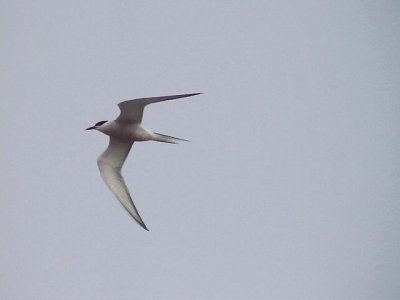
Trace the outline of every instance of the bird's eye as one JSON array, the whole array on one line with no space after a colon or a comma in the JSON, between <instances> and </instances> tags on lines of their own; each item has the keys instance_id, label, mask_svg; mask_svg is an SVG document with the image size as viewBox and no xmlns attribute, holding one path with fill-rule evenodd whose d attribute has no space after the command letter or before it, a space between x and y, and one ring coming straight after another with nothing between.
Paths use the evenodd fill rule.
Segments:
<instances>
[{"instance_id":1,"label":"bird's eye","mask_svg":"<svg viewBox=\"0 0 400 300\"><path fill-rule=\"evenodd\" d=\"M100 126L107 122L108 121L100 121L96 123L95 126Z\"/></svg>"}]
</instances>

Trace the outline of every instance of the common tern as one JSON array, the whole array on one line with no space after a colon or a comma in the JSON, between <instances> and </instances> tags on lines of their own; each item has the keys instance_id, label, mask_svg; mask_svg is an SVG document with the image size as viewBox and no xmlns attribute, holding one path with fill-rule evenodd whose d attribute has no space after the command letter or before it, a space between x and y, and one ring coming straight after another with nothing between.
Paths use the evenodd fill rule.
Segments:
<instances>
[{"instance_id":1,"label":"common tern","mask_svg":"<svg viewBox=\"0 0 400 300\"><path fill-rule=\"evenodd\" d=\"M129 153L132 146L135 141L155 141L175 144L179 141L188 141L183 139L178 138L150 131L141 125L144 109L146 105L153 103L181 98L194 96L202 93L194 93L190 94L176 95L147 98L142 98L124 101L119 103L120 114L116 120L98 122L93 126L85 130L97 130L109 136L109 144L106 150L98 157L97 162L101 175L105 183L128 212L141 227L148 230L137 210L133 202L128 189L121 174L121 169Z\"/></svg>"}]
</instances>

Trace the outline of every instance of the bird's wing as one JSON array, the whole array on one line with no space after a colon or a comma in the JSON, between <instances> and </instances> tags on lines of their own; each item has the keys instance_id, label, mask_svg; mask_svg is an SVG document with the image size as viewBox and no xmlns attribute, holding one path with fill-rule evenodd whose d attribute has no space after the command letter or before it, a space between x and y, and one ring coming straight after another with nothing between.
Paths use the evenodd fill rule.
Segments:
<instances>
[{"instance_id":1,"label":"bird's wing","mask_svg":"<svg viewBox=\"0 0 400 300\"><path fill-rule=\"evenodd\" d=\"M202 93L194 93L192 94L175 95L147 98L142 98L124 101L119 103L118 105L120 109L121 113L116 120L119 121L134 123L140 123L142 120L144 108L147 105L153 103L164 101L181 98L197 95Z\"/></svg>"},{"instance_id":2,"label":"bird's wing","mask_svg":"<svg viewBox=\"0 0 400 300\"><path fill-rule=\"evenodd\" d=\"M144 229L148 230L137 210L132 200L127 187L121 174L121 169L134 141L128 141L113 137L110 137L109 147L100 155L97 161L100 172L103 179L106 184L129 213Z\"/></svg>"}]
</instances>

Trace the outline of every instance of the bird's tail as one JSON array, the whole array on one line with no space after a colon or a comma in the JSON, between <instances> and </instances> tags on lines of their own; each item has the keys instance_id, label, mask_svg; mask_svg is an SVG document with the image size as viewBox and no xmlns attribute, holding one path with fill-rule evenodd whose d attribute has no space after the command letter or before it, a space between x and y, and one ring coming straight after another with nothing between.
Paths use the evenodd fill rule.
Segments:
<instances>
[{"instance_id":1,"label":"bird's tail","mask_svg":"<svg viewBox=\"0 0 400 300\"><path fill-rule=\"evenodd\" d=\"M184 141L189 142L189 140L187 140L179 138L166 135L153 132L152 140L160 142L171 143L176 144L180 141Z\"/></svg>"}]
</instances>

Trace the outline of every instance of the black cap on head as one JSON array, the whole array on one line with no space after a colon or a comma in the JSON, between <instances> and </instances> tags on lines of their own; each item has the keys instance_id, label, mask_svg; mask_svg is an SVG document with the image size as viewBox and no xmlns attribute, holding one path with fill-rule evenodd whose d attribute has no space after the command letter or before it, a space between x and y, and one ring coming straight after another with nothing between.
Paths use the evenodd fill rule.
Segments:
<instances>
[{"instance_id":1,"label":"black cap on head","mask_svg":"<svg viewBox=\"0 0 400 300\"><path fill-rule=\"evenodd\" d=\"M107 122L108 121L101 121L97 122L94 126L87 128L85 129L87 130L91 130L95 129L100 126Z\"/></svg>"},{"instance_id":2,"label":"black cap on head","mask_svg":"<svg viewBox=\"0 0 400 300\"><path fill-rule=\"evenodd\" d=\"M95 126L100 126L107 122L108 121L100 121L96 123Z\"/></svg>"}]
</instances>

